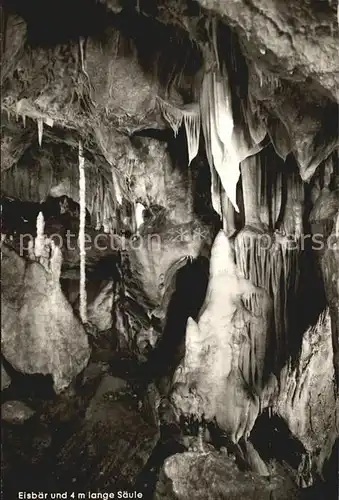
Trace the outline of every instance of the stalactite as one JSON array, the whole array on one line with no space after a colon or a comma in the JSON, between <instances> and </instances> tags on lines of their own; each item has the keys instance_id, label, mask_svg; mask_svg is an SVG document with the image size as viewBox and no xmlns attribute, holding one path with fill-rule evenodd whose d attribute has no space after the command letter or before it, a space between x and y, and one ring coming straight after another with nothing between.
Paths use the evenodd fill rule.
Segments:
<instances>
[{"instance_id":1,"label":"stalactite","mask_svg":"<svg viewBox=\"0 0 339 500\"><path fill-rule=\"evenodd\" d=\"M315 204L320 194L321 190L320 185L320 181L319 176L318 178L314 180L314 183L312 187L311 194L311 200L313 205Z\"/></svg>"},{"instance_id":2,"label":"stalactite","mask_svg":"<svg viewBox=\"0 0 339 500\"><path fill-rule=\"evenodd\" d=\"M263 85L264 79L262 70L259 66L255 64L254 67L256 71L257 75L259 79L259 82L261 88Z\"/></svg>"},{"instance_id":3,"label":"stalactite","mask_svg":"<svg viewBox=\"0 0 339 500\"><path fill-rule=\"evenodd\" d=\"M100 229L103 225L106 233L112 231L113 227L113 221L115 218L117 205L121 205L122 201L122 195L115 171L116 170L112 169L112 182L110 182L99 172L97 172L96 179L97 179L95 191L91 191L90 205L91 207L91 213L94 219L96 231Z\"/></svg>"},{"instance_id":4,"label":"stalactite","mask_svg":"<svg viewBox=\"0 0 339 500\"><path fill-rule=\"evenodd\" d=\"M287 184L286 188L287 196L286 203L284 209L284 216L281 229L285 234L291 236L299 240L303 230L302 225L302 214L304 199L303 187L302 182L298 173L295 172L288 175L286 184Z\"/></svg>"},{"instance_id":5,"label":"stalactite","mask_svg":"<svg viewBox=\"0 0 339 500\"><path fill-rule=\"evenodd\" d=\"M182 124L183 116L182 111L174 106L158 97L158 100L162 114L164 118L169 124L173 131L176 137Z\"/></svg>"},{"instance_id":6,"label":"stalactite","mask_svg":"<svg viewBox=\"0 0 339 500\"><path fill-rule=\"evenodd\" d=\"M240 175L239 162L232 142L233 124L232 110L227 76L223 77L219 74L209 72L204 75L200 99L200 105L203 130L207 155L211 168L214 167L220 178L222 184L228 197L237 211L240 212L236 202L236 186Z\"/></svg>"},{"instance_id":7,"label":"stalactite","mask_svg":"<svg viewBox=\"0 0 339 500\"><path fill-rule=\"evenodd\" d=\"M271 141L276 153L285 161L288 155L292 150L291 140L288 132L285 126L279 119L270 117L268 121L268 125L267 128Z\"/></svg>"},{"instance_id":8,"label":"stalactite","mask_svg":"<svg viewBox=\"0 0 339 500\"><path fill-rule=\"evenodd\" d=\"M80 55L81 69L84 74L89 78L85 68L85 64L84 49L85 41L83 37L79 37L79 43Z\"/></svg>"},{"instance_id":9,"label":"stalactite","mask_svg":"<svg viewBox=\"0 0 339 500\"><path fill-rule=\"evenodd\" d=\"M83 323L87 323L87 305L86 282L86 260L85 237L86 209L86 189L85 168L82 142L79 140L79 191L80 213L79 236L80 258L80 306L79 310L81 319Z\"/></svg>"},{"instance_id":10,"label":"stalactite","mask_svg":"<svg viewBox=\"0 0 339 500\"><path fill-rule=\"evenodd\" d=\"M236 230L235 221L235 217L234 208L231 202L227 196L225 191L221 185L220 188L221 193L220 196L222 211L222 217L223 227L224 231L229 238L234 234Z\"/></svg>"},{"instance_id":11,"label":"stalactite","mask_svg":"<svg viewBox=\"0 0 339 500\"><path fill-rule=\"evenodd\" d=\"M99 205L98 201L99 193L99 181L96 186L96 191L94 195L92 200L92 204L91 213L94 218L93 222L95 222L95 229L98 230L100 229L100 225L99 214L98 215L99 209Z\"/></svg>"},{"instance_id":12,"label":"stalactite","mask_svg":"<svg viewBox=\"0 0 339 500\"><path fill-rule=\"evenodd\" d=\"M271 256L272 276L271 282L273 298L274 308L275 330L276 339L274 356L275 358L275 367L279 367L279 359L283 354L283 345L284 341L283 334L283 329L281 313L281 299L280 288L282 268L281 255L279 247L273 253Z\"/></svg>"},{"instance_id":13,"label":"stalactite","mask_svg":"<svg viewBox=\"0 0 339 500\"><path fill-rule=\"evenodd\" d=\"M240 97L233 95L233 99L238 99L237 105L242 111L241 123L234 122L231 92L229 82L230 77L225 66L220 59L217 47L217 22L215 21L212 25L212 34L207 30L211 40L204 47L204 74L200 92L200 111L207 158L211 169L212 179L214 174L213 169L214 167L227 195L237 212L239 212L236 199L236 188L240 175L240 163L248 157L260 151L264 147L260 144L266 135L265 125L260 116L259 109L255 105L254 100L247 96L246 102ZM216 198L214 209L219 208L220 202ZM212 184L212 200L216 192Z\"/></svg>"},{"instance_id":14,"label":"stalactite","mask_svg":"<svg viewBox=\"0 0 339 500\"><path fill-rule=\"evenodd\" d=\"M245 218L245 225L254 227L261 226L260 213L260 207L258 198L260 171L260 164L258 164L258 155L257 155L246 158L241 164L242 190L243 194Z\"/></svg>"},{"instance_id":15,"label":"stalactite","mask_svg":"<svg viewBox=\"0 0 339 500\"><path fill-rule=\"evenodd\" d=\"M266 125L261 115L259 106L252 95L249 92L247 106L242 105L244 117L245 117L246 121L253 144L260 144L264 139L267 133L266 129Z\"/></svg>"},{"instance_id":16,"label":"stalactite","mask_svg":"<svg viewBox=\"0 0 339 500\"><path fill-rule=\"evenodd\" d=\"M216 68L220 71L220 64L218 48L218 20L215 16L211 16L213 17L207 21L209 21L210 29L210 33L206 32L209 34L210 38L210 43L213 48L214 60L216 64Z\"/></svg>"},{"instance_id":17,"label":"stalactite","mask_svg":"<svg viewBox=\"0 0 339 500\"><path fill-rule=\"evenodd\" d=\"M331 154L324 162L324 178L323 183L324 187L328 187L331 181L331 177L333 173L334 169L333 161L333 157Z\"/></svg>"},{"instance_id":18,"label":"stalactite","mask_svg":"<svg viewBox=\"0 0 339 500\"><path fill-rule=\"evenodd\" d=\"M116 202L120 205L122 204L123 198L121 189L120 182L118 175L114 168L112 168L112 180L114 191L114 195L116 199Z\"/></svg>"},{"instance_id":19,"label":"stalactite","mask_svg":"<svg viewBox=\"0 0 339 500\"><path fill-rule=\"evenodd\" d=\"M200 126L201 128L200 119L200 114L199 112L195 115L184 113L184 123L185 127L188 146L189 164L190 165L193 159L197 156L199 147L200 133Z\"/></svg>"},{"instance_id":20,"label":"stalactite","mask_svg":"<svg viewBox=\"0 0 339 500\"><path fill-rule=\"evenodd\" d=\"M267 176L267 170L265 162L264 162L261 154L257 154L258 168L258 199L260 214L260 219L263 224L268 228L270 224L270 219L268 203Z\"/></svg>"},{"instance_id":21,"label":"stalactite","mask_svg":"<svg viewBox=\"0 0 339 500\"><path fill-rule=\"evenodd\" d=\"M184 108L178 108L165 101L158 97L160 108L164 118L173 130L175 136L177 135L183 122L184 124L186 133L189 161L189 165L198 153L200 136L200 130L201 126L200 121L200 111L198 105L193 103L185 106Z\"/></svg>"},{"instance_id":22,"label":"stalactite","mask_svg":"<svg viewBox=\"0 0 339 500\"><path fill-rule=\"evenodd\" d=\"M39 145L41 148L43 136L43 124L44 122L42 118L38 118L37 120L38 128L38 139Z\"/></svg>"},{"instance_id":23,"label":"stalactite","mask_svg":"<svg viewBox=\"0 0 339 500\"><path fill-rule=\"evenodd\" d=\"M282 190L282 173L279 171L276 176L276 178L273 186L272 199L272 203L271 208L272 206L271 214L272 224L274 228L275 226L277 221L281 210Z\"/></svg>"},{"instance_id":24,"label":"stalactite","mask_svg":"<svg viewBox=\"0 0 339 500\"><path fill-rule=\"evenodd\" d=\"M208 89L204 89L204 85L206 85L205 79L204 77L200 100L200 112L202 117L207 117L204 119L202 119L202 126L203 134L205 138L205 147L207 159L210 167L211 179L211 195L212 205L215 211L222 217L222 211L220 193L220 179L218 174L214 166L212 153L209 139L211 135L211 124L209 118L211 112L210 101L208 98ZM207 95L204 97L205 93Z\"/></svg>"},{"instance_id":25,"label":"stalactite","mask_svg":"<svg viewBox=\"0 0 339 500\"><path fill-rule=\"evenodd\" d=\"M190 316L187 321L185 341L185 350L184 367L185 371L196 370L197 366L199 366L200 356L200 343L199 341L200 337L200 333L198 325Z\"/></svg>"},{"instance_id":26,"label":"stalactite","mask_svg":"<svg viewBox=\"0 0 339 500\"><path fill-rule=\"evenodd\" d=\"M267 248L262 246L260 236L246 229L238 234L235 240L235 251L237 267L241 275L248 279L255 285L265 290L272 297L274 314L275 348L275 367L280 368L282 362L288 358L289 354L288 329L289 325L288 301L292 300L297 290L299 259L299 250L289 248L287 237L277 233L270 237L271 244ZM262 315L262 306L260 297L255 296L247 298L245 306L257 316ZM262 346L252 344L253 353L259 353Z\"/></svg>"},{"instance_id":27,"label":"stalactite","mask_svg":"<svg viewBox=\"0 0 339 500\"><path fill-rule=\"evenodd\" d=\"M112 213L110 201L110 194L108 190L106 190L104 195L103 208L103 225L104 233L108 234L111 230L111 213Z\"/></svg>"}]
</instances>

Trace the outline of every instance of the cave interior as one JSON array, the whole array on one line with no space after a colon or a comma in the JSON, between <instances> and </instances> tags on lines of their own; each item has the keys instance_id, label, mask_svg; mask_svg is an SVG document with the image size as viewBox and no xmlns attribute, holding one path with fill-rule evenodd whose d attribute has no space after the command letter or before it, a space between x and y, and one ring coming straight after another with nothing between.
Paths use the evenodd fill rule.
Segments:
<instances>
[{"instance_id":1,"label":"cave interior","mask_svg":"<svg viewBox=\"0 0 339 500\"><path fill-rule=\"evenodd\" d=\"M1 352L2 490L4 499L18 498L18 492L78 495L67 498L142 498L151 500L254 499L336 499L338 490L339 274L339 94L338 17L335 1L296 0L291 5L279 0L4 0L1 10Z\"/></svg>"}]
</instances>

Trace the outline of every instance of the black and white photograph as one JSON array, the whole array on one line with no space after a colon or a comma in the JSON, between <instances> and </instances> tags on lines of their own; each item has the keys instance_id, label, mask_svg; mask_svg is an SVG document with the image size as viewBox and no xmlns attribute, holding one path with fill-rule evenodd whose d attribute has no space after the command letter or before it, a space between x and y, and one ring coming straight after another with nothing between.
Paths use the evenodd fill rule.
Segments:
<instances>
[{"instance_id":1,"label":"black and white photograph","mask_svg":"<svg viewBox=\"0 0 339 500\"><path fill-rule=\"evenodd\" d=\"M1 403L1 497L6 500L338 500L339 492L339 0L2 0L0 7L1 113Z\"/></svg>"}]
</instances>

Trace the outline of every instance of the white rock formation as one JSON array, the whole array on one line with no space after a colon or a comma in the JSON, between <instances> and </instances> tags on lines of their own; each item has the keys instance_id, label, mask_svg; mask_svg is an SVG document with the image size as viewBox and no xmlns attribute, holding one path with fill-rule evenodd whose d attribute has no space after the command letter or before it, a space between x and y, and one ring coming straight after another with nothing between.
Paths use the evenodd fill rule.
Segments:
<instances>
[{"instance_id":1,"label":"white rock formation","mask_svg":"<svg viewBox=\"0 0 339 500\"><path fill-rule=\"evenodd\" d=\"M87 336L80 322L75 316L71 306L63 294L58 280L53 273L53 268L50 272L38 262L26 262L13 250L3 244L2 251L3 255L2 266L2 285L1 296L2 302L1 327L2 331L1 342L2 352L8 362L17 370L26 374L35 374L52 375L55 391L59 392L68 386L74 378L87 364L90 352Z\"/></svg>"},{"instance_id":2,"label":"white rock formation","mask_svg":"<svg viewBox=\"0 0 339 500\"><path fill-rule=\"evenodd\" d=\"M237 443L242 436L248 436L259 413L259 395L261 390L270 302L266 292L254 286L249 281L238 276L230 243L223 231L220 231L213 244L210 265L210 279L205 301L197 322L190 318L187 323L185 356L174 377L174 389L171 400L181 413L194 414L198 418L204 417L208 420L216 419L219 426ZM245 299L249 299L254 295L261 295L263 307L262 316L257 318L244 304Z\"/></svg>"}]
</instances>

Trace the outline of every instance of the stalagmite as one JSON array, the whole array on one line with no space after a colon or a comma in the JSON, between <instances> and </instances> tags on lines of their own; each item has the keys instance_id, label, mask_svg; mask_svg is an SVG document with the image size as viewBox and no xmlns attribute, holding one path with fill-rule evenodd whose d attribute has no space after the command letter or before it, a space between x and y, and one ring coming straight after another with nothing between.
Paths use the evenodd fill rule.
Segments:
<instances>
[{"instance_id":1,"label":"stalagmite","mask_svg":"<svg viewBox=\"0 0 339 500\"><path fill-rule=\"evenodd\" d=\"M86 189L85 170L82 141L79 141L79 189L80 211L79 237L80 257L80 316L83 323L87 323L87 306L86 283L86 261L85 238L86 209Z\"/></svg>"},{"instance_id":2,"label":"stalagmite","mask_svg":"<svg viewBox=\"0 0 339 500\"><path fill-rule=\"evenodd\" d=\"M199 365L200 359L200 348L199 339L200 335L199 328L196 322L190 317L189 317L187 321L185 341L185 350L184 367L185 371L196 370Z\"/></svg>"},{"instance_id":3,"label":"stalagmite","mask_svg":"<svg viewBox=\"0 0 339 500\"><path fill-rule=\"evenodd\" d=\"M184 359L177 370L174 379L177 385L171 397L178 409L201 418L203 414L206 420L215 420L222 430L227 432L233 442L238 442L241 437L247 438L253 426L259 410L259 395L263 387L264 362L267 348L267 334L269 330L269 317L270 301L266 292L256 288L249 281L239 276L236 268L231 242L221 230L214 241L211 251L209 283L204 304L198 316L197 324L191 317L187 322ZM257 317L244 307L244 303L258 293L262 311Z\"/></svg>"},{"instance_id":4,"label":"stalagmite","mask_svg":"<svg viewBox=\"0 0 339 500\"><path fill-rule=\"evenodd\" d=\"M62 261L62 253L59 247L55 244L53 240L51 240L51 251L50 268L53 278L56 282L58 282L60 278L61 273Z\"/></svg>"},{"instance_id":5,"label":"stalagmite","mask_svg":"<svg viewBox=\"0 0 339 500\"><path fill-rule=\"evenodd\" d=\"M258 197L259 189L259 184L258 186L260 164L258 166L257 155L249 157L241 163L241 167L242 187L244 204L245 220L245 225L257 228L262 228L263 226L260 219L260 205Z\"/></svg>"},{"instance_id":6,"label":"stalagmite","mask_svg":"<svg viewBox=\"0 0 339 500\"><path fill-rule=\"evenodd\" d=\"M137 202L135 208L135 215L136 231L137 235L139 234L139 230L142 225L144 222L143 214L145 209L144 205L139 202Z\"/></svg>"},{"instance_id":7,"label":"stalagmite","mask_svg":"<svg viewBox=\"0 0 339 500\"><path fill-rule=\"evenodd\" d=\"M32 240L31 239L28 243L28 247L27 252L28 258L33 261L35 260L35 256L34 245Z\"/></svg>"},{"instance_id":8,"label":"stalagmite","mask_svg":"<svg viewBox=\"0 0 339 500\"><path fill-rule=\"evenodd\" d=\"M36 234L34 251L35 255L36 258L43 256L44 252L45 240L44 229L45 225L43 213L39 212L36 223Z\"/></svg>"},{"instance_id":9,"label":"stalagmite","mask_svg":"<svg viewBox=\"0 0 339 500\"><path fill-rule=\"evenodd\" d=\"M257 451L255 449L250 441L244 441L243 445L247 461L252 471L262 476L266 477L270 476L268 469L265 463L261 458Z\"/></svg>"}]
</instances>

